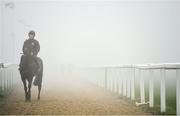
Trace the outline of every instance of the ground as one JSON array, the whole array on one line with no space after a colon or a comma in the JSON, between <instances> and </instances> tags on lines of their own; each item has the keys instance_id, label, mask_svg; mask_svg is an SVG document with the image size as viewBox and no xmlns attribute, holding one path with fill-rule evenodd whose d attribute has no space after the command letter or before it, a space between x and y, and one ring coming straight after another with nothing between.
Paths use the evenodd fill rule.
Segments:
<instances>
[{"instance_id":1,"label":"ground","mask_svg":"<svg viewBox=\"0 0 180 116\"><path fill-rule=\"evenodd\" d=\"M15 114L19 115L20 114L24 115L29 114L37 114L41 115L46 114L46 115L51 114L60 114L65 115L67 114L72 115L70 114L79 115L84 114L84 115L88 114L93 115L103 114L116 115L122 114L124 115L129 114L144 115L149 114L141 109L140 107L136 107L134 104L130 103L125 100L120 98L119 96L108 91L104 89L87 82L74 78L59 79L55 79L51 81L45 82L44 81L41 95L41 99L39 102L37 99L37 87L33 86L32 91L32 101L30 102L25 102L24 99L24 92L22 83L20 83L8 97L0 101L0 114Z\"/></svg>"}]
</instances>

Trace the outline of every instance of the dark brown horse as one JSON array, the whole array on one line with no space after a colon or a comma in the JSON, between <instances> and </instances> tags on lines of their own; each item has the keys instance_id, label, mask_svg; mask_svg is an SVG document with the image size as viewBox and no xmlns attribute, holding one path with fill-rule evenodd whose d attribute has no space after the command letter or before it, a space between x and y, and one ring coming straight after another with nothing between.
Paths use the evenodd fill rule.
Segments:
<instances>
[{"instance_id":1,"label":"dark brown horse","mask_svg":"<svg viewBox=\"0 0 180 116\"><path fill-rule=\"evenodd\" d=\"M41 59L37 57L36 56L36 61L34 57L35 56L26 55L21 56L23 57L23 61L21 65L23 65L20 68L20 73L22 81L24 86L25 96L25 101L31 101L31 89L33 78L35 77L34 81L34 85L37 85L38 87L38 98L36 99L40 100L40 93L42 84L43 68L43 63ZM28 83L28 87L27 85Z\"/></svg>"}]
</instances>

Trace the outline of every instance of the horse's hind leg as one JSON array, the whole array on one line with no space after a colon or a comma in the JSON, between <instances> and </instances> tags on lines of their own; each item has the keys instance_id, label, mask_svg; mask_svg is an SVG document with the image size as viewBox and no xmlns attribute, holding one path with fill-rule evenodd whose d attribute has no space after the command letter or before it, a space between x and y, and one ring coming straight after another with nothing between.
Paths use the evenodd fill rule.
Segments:
<instances>
[{"instance_id":1,"label":"horse's hind leg","mask_svg":"<svg viewBox=\"0 0 180 116\"><path fill-rule=\"evenodd\" d=\"M27 101L28 94L27 91L26 81L27 80L23 79L22 80L24 86L25 96L25 101Z\"/></svg>"},{"instance_id":2,"label":"horse's hind leg","mask_svg":"<svg viewBox=\"0 0 180 116\"><path fill-rule=\"evenodd\" d=\"M38 61L40 68L39 66L39 71L38 69L36 76L38 77L36 77L38 80L38 98L36 99L40 100L40 95L42 84L43 68L43 63L41 59L39 58L38 57Z\"/></svg>"},{"instance_id":3,"label":"horse's hind leg","mask_svg":"<svg viewBox=\"0 0 180 116\"><path fill-rule=\"evenodd\" d=\"M42 84L38 85L38 98L36 99L40 100L40 95L41 89L41 85Z\"/></svg>"}]
</instances>

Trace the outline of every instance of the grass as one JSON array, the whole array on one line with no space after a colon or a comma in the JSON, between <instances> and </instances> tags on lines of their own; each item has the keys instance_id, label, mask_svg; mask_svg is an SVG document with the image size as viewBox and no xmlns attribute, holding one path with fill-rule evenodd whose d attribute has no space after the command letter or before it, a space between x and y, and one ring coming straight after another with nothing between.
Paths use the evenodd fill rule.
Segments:
<instances>
[{"instance_id":1,"label":"grass","mask_svg":"<svg viewBox=\"0 0 180 116\"><path fill-rule=\"evenodd\" d=\"M172 79L171 80L171 81L166 80L166 111L165 113L161 113L160 110L160 80L158 81L154 81L154 107L152 108L149 107L149 103L148 105L144 105L141 107L145 110L149 111L153 114L170 115L175 115L176 113L176 81ZM137 102L140 102L140 89L138 81L135 84L135 94L136 98L135 98ZM145 96L146 102L149 101L149 85L148 81L146 82L145 83Z\"/></svg>"},{"instance_id":2,"label":"grass","mask_svg":"<svg viewBox=\"0 0 180 116\"><path fill-rule=\"evenodd\" d=\"M9 95L11 91L11 89L7 89L6 87L3 91L2 87L0 87L0 98L3 98Z\"/></svg>"}]
</instances>

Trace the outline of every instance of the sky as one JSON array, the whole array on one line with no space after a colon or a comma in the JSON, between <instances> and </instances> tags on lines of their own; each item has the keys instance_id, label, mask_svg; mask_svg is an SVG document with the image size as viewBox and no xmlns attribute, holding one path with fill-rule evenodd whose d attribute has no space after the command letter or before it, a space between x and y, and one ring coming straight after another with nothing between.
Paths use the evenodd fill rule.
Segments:
<instances>
[{"instance_id":1,"label":"sky","mask_svg":"<svg viewBox=\"0 0 180 116\"><path fill-rule=\"evenodd\" d=\"M179 1L161 0L155 0L151 1L147 0L143 1L141 0L115 1L105 1L99 0L87 1L59 1L37 0L39 1L29 0L24 1L18 0L15 3L15 37L16 47L15 45L16 62L18 63L21 55L20 54L24 40L28 38L28 31L32 29L36 31L36 39L40 42L41 48L39 55L47 66L57 66L61 64L84 65L110 65L131 64L154 63L180 62L180 32L179 28L180 24L179 22L180 14L180 5Z\"/></svg>"}]
</instances>

